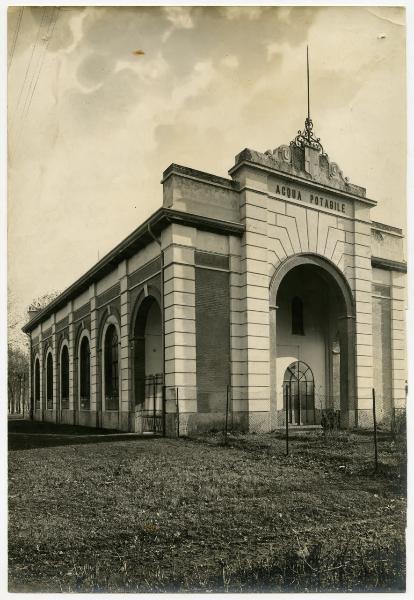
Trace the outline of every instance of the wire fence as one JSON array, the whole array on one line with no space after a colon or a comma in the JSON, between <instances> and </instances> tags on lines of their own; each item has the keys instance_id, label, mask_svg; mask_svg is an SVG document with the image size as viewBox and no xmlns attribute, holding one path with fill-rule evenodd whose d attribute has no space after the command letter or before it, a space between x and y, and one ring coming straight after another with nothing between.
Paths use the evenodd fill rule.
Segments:
<instances>
[{"instance_id":1,"label":"wire fence","mask_svg":"<svg viewBox=\"0 0 414 600\"><path fill-rule=\"evenodd\" d=\"M264 392L243 386L224 386L201 390L194 387L164 386L160 385L158 392L153 394L160 399L149 410L149 417L152 410L158 415L163 414L167 424L166 428L170 433L182 436L191 433L210 433L251 432L257 434L285 431L286 427L292 431L317 429L329 432L351 429L357 425L356 418L360 420L357 426L372 431L375 422L377 431L397 434L405 427L405 408L393 408L377 396L375 405L359 411L358 418L355 411L342 411L338 397L321 393L307 394L284 392L273 403L269 398L268 391Z\"/></svg>"},{"instance_id":2,"label":"wire fence","mask_svg":"<svg viewBox=\"0 0 414 600\"><path fill-rule=\"evenodd\" d=\"M260 441L276 438L283 440L285 453L289 454L292 449L292 443L303 442L306 437L316 439L323 444L332 444L345 439L349 432L354 430L355 421L350 421L340 408L340 402L337 396L318 393L311 394L291 393L285 390L274 405L259 391L240 386L236 387L226 386L219 388L204 389L202 396L196 388L172 387L162 386L162 417L163 426L157 430L170 437L198 437L213 436L225 446L242 436L249 435ZM378 440L392 439L404 455L406 439L406 409L390 407L383 399L375 397L375 390L372 390L372 406L364 410L363 420L364 428L359 430L358 443L367 446L366 452L372 457L374 469L378 469L379 458Z\"/></svg>"}]
</instances>

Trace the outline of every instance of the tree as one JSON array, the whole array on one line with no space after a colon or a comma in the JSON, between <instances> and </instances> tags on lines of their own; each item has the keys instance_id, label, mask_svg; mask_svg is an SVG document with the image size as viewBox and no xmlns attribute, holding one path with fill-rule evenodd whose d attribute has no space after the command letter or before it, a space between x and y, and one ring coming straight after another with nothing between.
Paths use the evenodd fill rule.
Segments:
<instances>
[{"instance_id":1,"label":"tree","mask_svg":"<svg viewBox=\"0 0 414 600\"><path fill-rule=\"evenodd\" d=\"M9 290L8 299L8 408L10 414L19 413L29 414L29 373L30 367L29 344L28 336L22 332L22 327L28 320L34 316L35 312L43 309L54 299L61 293L58 291L53 291L38 297L33 300L25 313L18 309L18 302L16 302L13 295Z\"/></svg>"},{"instance_id":2,"label":"tree","mask_svg":"<svg viewBox=\"0 0 414 600\"><path fill-rule=\"evenodd\" d=\"M56 290L51 292L50 292L36 298L32 301L28 308L28 312L36 311L41 310L54 300L54 299L62 293Z\"/></svg>"},{"instance_id":3,"label":"tree","mask_svg":"<svg viewBox=\"0 0 414 600\"><path fill-rule=\"evenodd\" d=\"M28 353L21 349L8 344L8 395L9 405L8 409L10 414L21 413L28 413L28 408L27 404L28 398L28 374L30 366Z\"/></svg>"}]
</instances>

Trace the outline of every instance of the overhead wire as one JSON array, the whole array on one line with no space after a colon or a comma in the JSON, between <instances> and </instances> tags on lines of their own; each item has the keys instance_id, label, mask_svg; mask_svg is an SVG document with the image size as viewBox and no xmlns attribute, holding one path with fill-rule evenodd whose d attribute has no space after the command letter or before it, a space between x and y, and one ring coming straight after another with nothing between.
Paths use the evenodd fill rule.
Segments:
<instances>
[{"instance_id":1,"label":"overhead wire","mask_svg":"<svg viewBox=\"0 0 414 600\"><path fill-rule=\"evenodd\" d=\"M19 13L18 19L15 31L11 50L8 62L8 71L11 67L11 66L13 59L14 53L16 46L18 37L20 30L22 20L25 7L21 7Z\"/></svg>"},{"instance_id":2,"label":"overhead wire","mask_svg":"<svg viewBox=\"0 0 414 600\"><path fill-rule=\"evenodd\" d=\"M54 31L55 26L57 21L59 8L54 6L52 9L48 27L46 34L46 42L42 53L38 62L39 65L30 96L26 109L23 115L23 120L27 117L30 107L39 79L43 66L44 61L49 43Z\"/></svg>"},{"instance_id":3,"label":"overhead wire","mask_svg":"<svg viewBox=\"0 0 414 600\"><path fill-rule=\"evenodd\" d=\"M19 94L16 106L9 128L9 133L13 130L15 125L16 119L18 115L20 103L22 97L23 91L25 88L28 75L33 59L33 58L43 24L46 13L46 7L44 7L43 10L41 22L34 42L32 46L32 50L31 55L27 64L25 74L21 88Z\"/></svg>"},{"instance_id":4,"label":"overhead wire","mask_svg":"<svg viewBox=\"0 0 414 600\"><path fill-rule=\"evenodd\" d=\"M33 62L34 51L38 44L41 31L45 22L46 31L45 36L40 39L45 39L45 43L38 53L37 60L33 69L24 102L22 106L20 121L17 125L18 129L15 136L14 143L14 150L17 147L19 140L24 129L26 119L29 112L33 97L40 77L46 53L47 48L52 37L55 28L59 13L59 7L51 7L49 14L49 19L47 19L47 7L45 7L33 50L32 53L30 62ZM26 71L25 81L27 81L27 75L28 71Z\"/></svg>"}]
</instances>

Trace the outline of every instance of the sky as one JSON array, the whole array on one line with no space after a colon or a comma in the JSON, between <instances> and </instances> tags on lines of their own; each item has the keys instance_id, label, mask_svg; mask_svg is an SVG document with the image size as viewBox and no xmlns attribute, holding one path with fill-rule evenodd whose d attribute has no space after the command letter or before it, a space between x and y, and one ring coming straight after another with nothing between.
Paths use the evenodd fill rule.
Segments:
<instances>
[{"instance_id":1,"label":"sky","mask_svg":"<svg viewBox=\"0 0 414 600\"><path fill-rule=\"evenodd\" d=\"M405 10L397 7L97 7L50 7L10 7L8 14L8 290L13 312L23 319L26 308L34 298L54 290L63 290L162 205L161 173L173 162L226 177L235 157L245 146L263 152L291 141L306 118L306 44L310 49L311 112L315 130L331 160L337 162L351 182L367 188L367 196L379 202L371 214L374 220L405 228L406 197L406 131Z\"/></svg>"}]
</instances>

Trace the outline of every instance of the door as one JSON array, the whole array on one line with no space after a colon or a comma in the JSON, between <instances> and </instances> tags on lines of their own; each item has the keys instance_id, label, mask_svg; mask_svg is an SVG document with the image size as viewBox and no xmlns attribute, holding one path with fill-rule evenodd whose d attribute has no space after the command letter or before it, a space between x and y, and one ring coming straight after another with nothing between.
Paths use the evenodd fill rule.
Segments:
<instances>
[{"instance_id":1,"label":"door","mask_svg":"<svg viewBox=\"0 0 414 600\"><path fill-rule=\"evenodd\" d=\"M286 412L287 405L288 418L288 422L293 425L307 425L316 423L315 413L314 390L314 379L312 371L308 365L302 361L295 361L289 365L285 372L283 386L284 408Z\"/></svg>"}]
</instances>

